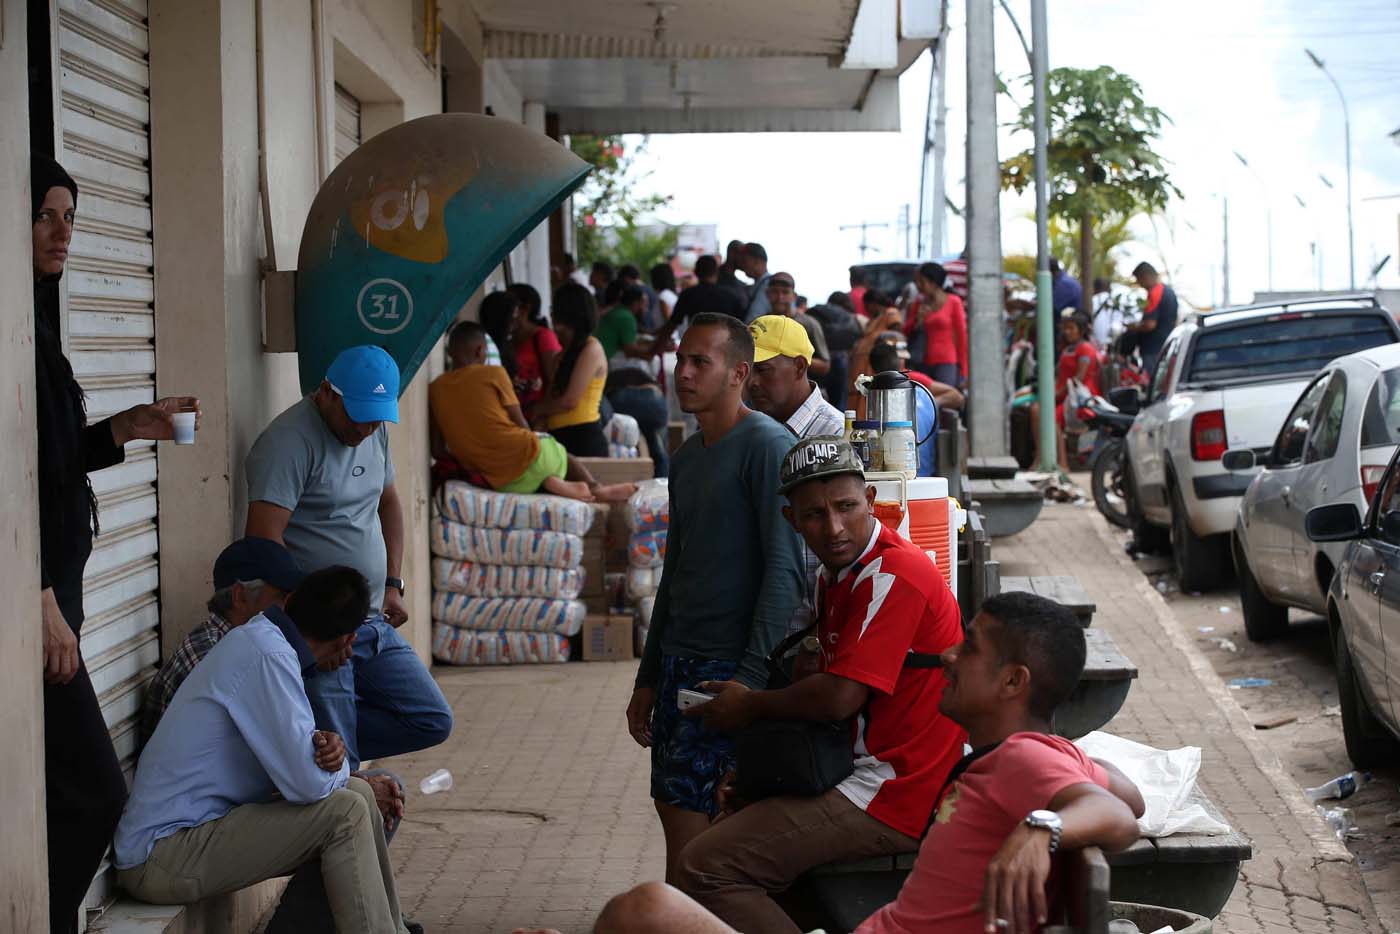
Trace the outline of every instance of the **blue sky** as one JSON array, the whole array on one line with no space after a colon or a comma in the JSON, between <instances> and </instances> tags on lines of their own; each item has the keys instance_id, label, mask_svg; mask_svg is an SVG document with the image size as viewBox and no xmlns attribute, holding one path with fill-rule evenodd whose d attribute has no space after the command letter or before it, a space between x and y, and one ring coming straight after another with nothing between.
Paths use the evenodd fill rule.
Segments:
<instances>
[{"instance_id":1,"label":"blue sky","mask_svg":"<svg viewBox=\"0 0 1400 934\"><path fill-rule=\"evenodd\" d=\"M1229 198L1231 300L1243 302L1268 286L1268 214L1272 212L1274 288L1316 288L1319 251L1325 288L1345 288L1347 279L1343 121L1336 93L1302 51L1309 47L1324 60L1346 93L1351 115L1357 282L1362 287L1374 262L1392 254L1377 283L1400 288L1400 196L1400 157L1400 149L1388 134L1400 127L1400 60L1392 51L1400 40L1400 1L1340 0L1319 4L1293 0L1181 0L1169 4L1052 0L1049 12L1050 66L1094 67L1104 63L1136 77L1146 99L1171 117L1160 147L1184 196L1155 224L1137 223L1137 241L1122 250L1126 269L1142 258L1167 267L1185 300L1210 306L1221 298L1221 197ZM794 272L800 292L818 297L845 285L845 268L858 258L859 233L838 227L863 221L891 225L871 232L872 259L905 253L894 229L904 203L917 213L921 142L929 67L926 55L901 78L902 126L900 133L668 135L651 137L639 166L650 173L644 186L675 196L660 216L666 222L717 223L722 240L736 237L765 243L772 267ZM949 194L962 203L964 110L963 4L954 0L948 78ZM1028 195L1002 197L1003 247L1007 252L1034 252L1033 200ZM1024 97L1025 56L1008 19L997 11L997 69L1019 97ZM1029 146L1029 137L1002 131L1001 157ZM1011 0L1011 9L1029 32L1029 0ZM962 247L961 222L949 216L948 247ZM998 118L1005 124L1015 116L1015 105L1005 100ZM1248 170L1235 159L1236 150L1251 163Z\"/></svg>"}]
</instances>

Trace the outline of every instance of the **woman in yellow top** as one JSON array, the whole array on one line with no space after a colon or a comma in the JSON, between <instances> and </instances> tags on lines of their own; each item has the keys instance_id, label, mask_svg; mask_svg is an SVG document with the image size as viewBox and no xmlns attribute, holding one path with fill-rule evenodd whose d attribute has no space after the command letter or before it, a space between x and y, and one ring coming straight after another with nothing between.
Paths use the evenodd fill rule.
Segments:
<instances>
[{"instance_id":1,"label":"woman in yellow top","mask_svg":"<svg viewBox=\"0 0 1400 934\"><path fill-rule=\"evenodd\" d=\"M570 282L560 287L554 294L552 316L554 329L564 349L558 358L546 397L535 406L535 418L575 457L607 457L609 452L600 416L600 405L608 371L608 364L602 345L592 334L597 322L595 299L586 287Z\"/></svg>"}]
</instances>

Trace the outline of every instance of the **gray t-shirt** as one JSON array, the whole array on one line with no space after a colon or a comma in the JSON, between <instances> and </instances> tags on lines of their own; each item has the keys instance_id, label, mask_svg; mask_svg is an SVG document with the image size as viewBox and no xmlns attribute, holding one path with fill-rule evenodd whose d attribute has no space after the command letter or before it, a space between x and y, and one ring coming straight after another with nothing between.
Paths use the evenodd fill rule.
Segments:
<instances>
[{"instance_id":1,"label":"gray t-shirt","mask_svg":"<svg viewBox=\"0 0 1400 934\"><path fill-rule=\"evenodd\" d=\"M377 508L383 491L395 478L385 425L356 447L347 447L330 431L311 397L305 397L273 420L256 441L245 460L250 502L263 501L293 511L283 538L286 546L303 571L310 572L332 565L346 565L358 569L368 581L372 607L382 608L387 565L385 544Z\"/></svg>"}]
</instances>

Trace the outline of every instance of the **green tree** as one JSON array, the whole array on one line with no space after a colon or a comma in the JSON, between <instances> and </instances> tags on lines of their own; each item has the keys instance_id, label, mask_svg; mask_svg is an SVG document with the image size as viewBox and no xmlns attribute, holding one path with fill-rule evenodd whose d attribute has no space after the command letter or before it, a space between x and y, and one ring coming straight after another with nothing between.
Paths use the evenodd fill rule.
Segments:
<instances>
[{"instance_id":1,"label":"green tree","mask_svg":"<svg viewBox=\"0 0 1400 934\"><path fill-rule=\"evenodd\" d=\"M1047 82L1049 209L1051 216L1078 227L1078 267L1084 288L1083 308L1088 311L1091 301L1090 281L1100 265L1095 264L1094 236L1100 217L1121 218L1124 223L1138 213L1163 211L1170 197L1182 195L1166 174L1165 161L1152 149L1168 116L1143 101L1139 84L1133 79L1105 65L1092 70L1061 68L1050 71ZM1022 192L1034 185L1034 149L1027 149L1002 164L1002 187ZM1029 105L1023 107L1014 126L1027 132L1033 132L1033 111Z\"/></svg>"},{"instance_id":2,"label":"green tree","mask_svg":"<svg viewBox=\"0 0 1400 934\"><path fill-rule=\"evenodd\" d=\"M631 262L645 273L651 266L664 261L675 249L678 233L674 227L644 223L656 211L671 202L671 195L639 194L637 188L647 176L636 171L636 159L644 150L644 143L629 153L620 135L600 136L577 134L570 137L571 150L595 168L575 198L576 239L579 262L602 260L616 266Z\"/></svg>"}]
</instances>

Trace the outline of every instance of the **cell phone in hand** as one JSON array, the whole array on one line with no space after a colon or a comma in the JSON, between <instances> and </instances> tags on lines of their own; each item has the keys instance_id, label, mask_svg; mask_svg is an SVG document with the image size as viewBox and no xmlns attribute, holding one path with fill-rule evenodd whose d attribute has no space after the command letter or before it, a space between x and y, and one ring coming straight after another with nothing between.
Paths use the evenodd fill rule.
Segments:
<instances>
[{"instance_id":1,"label":"cell phone in hand","mask_svg":"<svg viewBox=\"0 0 1400 934\"><path fill-rule=\"evenodd\" d=\"M690 689L680 688L677 694L677 707L682 710L707 703L714 699L715 695Z\"/></svg>"}]
</instances>

